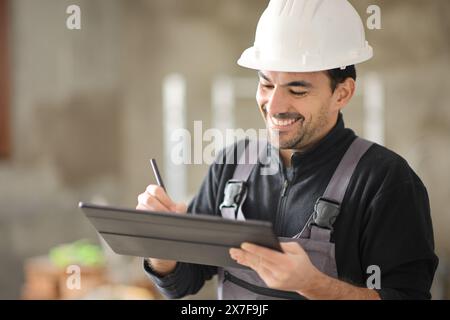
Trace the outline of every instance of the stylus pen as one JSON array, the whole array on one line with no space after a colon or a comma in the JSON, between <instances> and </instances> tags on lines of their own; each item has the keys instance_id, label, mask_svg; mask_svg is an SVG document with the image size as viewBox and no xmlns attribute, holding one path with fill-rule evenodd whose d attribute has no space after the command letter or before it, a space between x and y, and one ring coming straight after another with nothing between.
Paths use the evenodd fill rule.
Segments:
<instances>
[{"instance_id":1,"label":"stylus pen","mask_svg":"<svg viewBox=\"0 0 450 320\"><path fill-rule=\"evenodd\" d=\"M165 187L158 169L158 167L156 163L156 160L152 158L150 161L153 171L155 177L159 186L163 188L164 191L166 191Z\"/></svg>"}]
</instances>

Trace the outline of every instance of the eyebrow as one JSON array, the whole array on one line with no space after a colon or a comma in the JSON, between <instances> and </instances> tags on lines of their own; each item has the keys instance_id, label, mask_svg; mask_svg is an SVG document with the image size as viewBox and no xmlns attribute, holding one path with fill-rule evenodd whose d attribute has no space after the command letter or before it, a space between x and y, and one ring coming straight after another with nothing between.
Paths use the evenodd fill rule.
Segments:
<instances>
[{"instance_id":1,"label":"eyebrow","mask_svg":"<svg viewBox=\"0 0 450 320\"><path fill-rule=\"evenodd\" d=\"M293 81L286 84L280 85L283 87L299 87L312 88L313 86L311 83L303 80L296 80L298 81ZM269 82L272 82L269 78L260 71L258 71L258 76Z\"/></svg>"}]
</instances>

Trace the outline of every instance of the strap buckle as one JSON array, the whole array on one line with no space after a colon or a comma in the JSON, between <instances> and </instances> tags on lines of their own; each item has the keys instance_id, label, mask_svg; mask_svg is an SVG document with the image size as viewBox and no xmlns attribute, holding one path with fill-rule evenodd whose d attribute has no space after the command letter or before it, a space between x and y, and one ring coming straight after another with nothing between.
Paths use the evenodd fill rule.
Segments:
<instances>
[{"instance_id":1,"label":"strap buckle","mask_svg":"<svg viewBox=\"0 0 450 320\"><path fill-rule=\"evenodd\" d=\"M328 229L333 231L333 225L336 219L340 212L340 204L332 200L321 197L319 197L316 202L314 208L312 225L315 225L319 227Z\"/></svg>"},{"instance_id":2,"label":"strap buckle","mask_svg":"<svg viewBox=\"0 0 450 320\"><path fill-rule=\"evenodd\" d=\"M241 201L246 190L246 182L244 181L231 179L227 181L224 192L224 198L223 202L222 202L219 207L221 211L223 207L224 208L232 208L237 209Z\"/></svg>"}]
</instances>

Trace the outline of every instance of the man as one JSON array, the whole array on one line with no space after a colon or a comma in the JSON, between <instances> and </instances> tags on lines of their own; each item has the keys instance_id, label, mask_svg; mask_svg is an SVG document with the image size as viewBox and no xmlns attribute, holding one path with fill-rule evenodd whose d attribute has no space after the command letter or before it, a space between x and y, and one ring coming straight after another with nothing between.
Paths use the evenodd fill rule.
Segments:
<instances>
[{"instance_id":1,"label":"man","mask_svg":"<svg viewBox=\"0 0 450 320\"><path fill-rule=\"evenodd\" d=\"M347 0L272 0L259 21L254 46L245 51L238 62L242 66L258 70L257 102L269 133L270 148L280 154L279 171L276 175L262 175L260 162L242 174L237 165L223 164L220 160L211 166L199 192L188 207L173 202L160 187L151 184L138 198L138 209L205 213L225 217L230 208L222 205L230 189L226 187L237 178L248 187L238 209L230 218L270 220L281 241L282 253L248 243L230 250L231 257L238 263L251 268L245 271L231 268L227 269L149 258L144 261L145 270L163 293L172 299L195 293L215 274L219 275L219 297L229 299L293 298L324 299L429 299L432 280L437 266L429 204L426 188L404 159L384 147L357 138L353 131L344 127L341 111L354 96L356 73L354 65L372 58L372 49L365 40L361 19ZM368 289L367 284L373 270L379 271L379 283ZM219 156L219 160L240 148L236 145Z\"/></svg>"}]
</instances>

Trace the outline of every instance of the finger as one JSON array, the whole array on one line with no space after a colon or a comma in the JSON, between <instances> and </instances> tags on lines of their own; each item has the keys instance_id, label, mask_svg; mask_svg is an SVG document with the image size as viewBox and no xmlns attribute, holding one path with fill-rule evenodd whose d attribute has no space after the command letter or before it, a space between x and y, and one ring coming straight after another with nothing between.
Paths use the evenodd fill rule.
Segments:
<instances>
[{"instance_id":1,"label":"finger","mask_svg":"<svg viewBox=\"0 0 450 320\"><path fill-rule=\"evenodd\" d=\"M289 253L294 254L300 253L305 250L296 242L283 242L285 243L280 243L281 247L285 253Z\"/></svg>"},{"instance_id":2,"label":"finger","mask_svg":"<svg viewBox=\"0 0 450 320\"><path fill-rule=\"evenodd\" d=\"M162 187L161 187L157 185L150 185L146 188L146 192L153 196L157 198L160 203L161 203L172 211L176 211L175 210L176 203L172 201Z\"/></svg>"},{"instance_id":3,"label":"finger","mask_svg":"<svg viewBox=\"0 0 450 320\"><path fill-rule=\"evenodd\" d=\"M266 260L273 262L278 263L284 258L284 254L280 252L250 243L244 243L240 246L243 250L256 255L260 256Z\"/></svg>"},{"instance_id":4,"label":"finger","mask_svg":"<svg viewBox=\"0 0 450 320\"><path fill-rule=\"evenodd\" d=\"M154 211L161 211L163 212L170 211L170 209L163 205L158 199L153 196L152 196L147 193L143 193L138 196L138 203L145 207L146 209Z\"/></svg>"},{"instance_id":5,"label":"finger","mask_svg":"<svg viewBox=\"0 0 450 320\"><path fill-rule=\"evenodd\" d=\"M136 205L136 210L149 210L147 207L142 204L138 203L137 207Z\"/></svg>"},{"instance_id":6,"label":"finger","mask_svg":"<svg viewBox=\"0 0 450 320\"><path fill-rule=\"evenodd\" d=\"M145 193L138 196L138 205L139 209L163 212L170 211L161 204L158 201L147 194L146 195Z\"/></svg>"},{"instance_id":7,"label":"finger","mask_svg":"<svg viewBox=\"0 0 450 320\"><path fill-rule=\"evenodd\" d=\"M175 212L180 213L185 213L187 212L187 208L186 204L182 203L177 203L179 204L176 204L175 208Z\"/></svg>"},{"instance_id":8,"label":"finger","mask_svg":"<svg viewBox=\"0 0 450 320\"><path fill-rule=\"evenodd\" d=\"M267 266L264 260L259 260L262 262L258 263L253 262L248 256L246 257L244 252L239 249L231 249L230 254L237 263L252 269L260 276L267 286L269 286L277 281L275 276L277 273L269 266Z\"/></svg>"},{"instance_id":9,"label":"finger","mask_svg":"<svg viewBox=\"0 0 450 320\"><path fill-rule=\"evenodd\" d=\"M238 249L232 248L234 249L230 249L230 256L239 263L247 266L257 271L261 270L261 268L265 268L269 270L275 270L279 268L279 262L278 264L271 261L267 260L262 257L245 251L245 250Z\"/></svg>"},{"instance_id":10,"label":"finger","mask_svg":"<svg viewBox=\"0 0 450 320\"><path fill-rule=\"evenodd\" d=\"M235 260L238 263L242 265L246 266L250 268L255 269L259 258L255 256L240 249L236 249L232 248L234 249L230 249L230 254L231 258Z\"/></svg>"}]
</instances>

